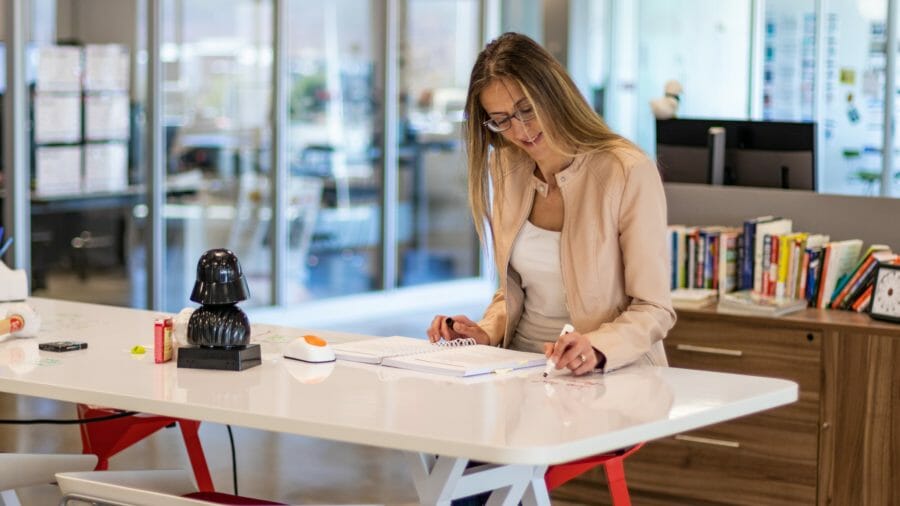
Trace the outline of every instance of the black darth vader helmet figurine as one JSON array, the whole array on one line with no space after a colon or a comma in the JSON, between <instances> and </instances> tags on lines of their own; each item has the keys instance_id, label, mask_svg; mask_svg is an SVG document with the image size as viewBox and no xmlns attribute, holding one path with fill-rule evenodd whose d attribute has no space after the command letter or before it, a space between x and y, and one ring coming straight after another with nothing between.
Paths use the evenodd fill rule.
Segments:
<instances>
[{"instance_id":1,"label":"black darth vader helmet figurine","mask_svg":"<svg viewBox=\"0 0 900 506\"><path fill-rule=\"evenodd\" d=\"M235 305L203 305L192 314L188 324L187 337L189 344L205 347L224 348L243 347L250 343L251 331L249 321L245 313Z\"/></svg>"},{"instance_id":2,"label":"black darth vader helmet figurine","mask_svg":"<svg viewBox=\"0 0 900 506\"><path fill-rule=\"evenodd\" d=\"M234 304L249 298L249 288L237 257L231 250L219 248L209 250L202 255L197 264L197 272L195 284L190 297L192 301L205 305L217 305Z\"/></svg>"}]
</instances>

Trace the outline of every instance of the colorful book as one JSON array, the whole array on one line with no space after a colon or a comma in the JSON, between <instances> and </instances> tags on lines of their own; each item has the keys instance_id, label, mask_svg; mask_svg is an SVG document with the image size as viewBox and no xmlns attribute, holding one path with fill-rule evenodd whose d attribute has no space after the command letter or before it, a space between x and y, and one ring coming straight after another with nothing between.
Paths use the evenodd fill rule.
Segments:
<instances>
[{"instance_id":1,"label":"colorful book","mask_svg":"<svg viewBox=\"0 0 900 506\"><path fill-rule=\"evenodd\" d=\"M851 307L853 311L860 312L866 312L871 301L871 297L874 288L874 284L867 287L859 298L853 303Z\"/></svg>"},{"instance_id":2,"label":"colorful book","mask_svg":"<svg viewBox=\"0 0 900 506\"><path fill-rule=\"evenodd\" d=\"M811 306L815 305L821 269L822 252L825 244L830 241L830 236L823 234L811 234L807 237L805 254L807 258L804 263L807 264L805 268L806 274L803 291L805 299L809 301Z\"/></svg>"},{"instance_id":3,"label":"colorful book","mask_svg":"<svg viewBox=\"0 0 900 506\"><path fill-rule=\"evenodd\" d=\"M774 216L762 216L748 220L743 223L743 252L741 256L742 260L740 267L740 288L741 290L754 288L755 270L755 262L756 228L759 223L767 222L776 219Z\"/></svg>"},{"instance_id":4,"label":"colorful book","mask_svg":"<svg viewBox=\"0 0 900 506\"><path fill-rule=\"evenodd\" d=\"M742 233L740 229L732 228L721 232L719 236L717 268L718 272L718 280L717 289L719 294L722 294L738 290L738 261L739 243Z\"/></svg>"},{"instance_id":5,"label":"colorful book","mask_svg":"<svg viewBox=\"0 0 900 506\"><path fill-rule=\"evenodd\" d=\"M743 290L726 294L720 297L717 310L724 313L728 313L773 316L780 316L806 309L806 301L801 299L780 299L773 297L761 295L749 290Z\"/></svg>"},{"instance_id":6,"label":"colorful book","mask_svg":"<svg viewBox=\"0 0 900 506\"><path fill-rule=\"evenodd\" d=\"M859 285L868 272L874 269L877 262L889 260L893 255L890 251L890 247L886 245L872 245L862 257L844 283L836 287L834 296L830 302L829 307L834 308L840 308L851 291Z\"/></svg>"},{"instance_id":7,"label":"colorful book","mask_svg":"<svg viewBox=\"0 0 900 506\"><path fill-rule=\"evenodd\" d=\"M839 279L851 271L858 259L862 246L862 242L859 238L841 241L833 241L825 244L822 270L815 307L825 308L829 302Z\"/></svg>"},{"instance_id":8,"label":"colorful book","mask_svg":"<svg viewBox=\"0 0 900 506\"><path fill-rule=\"evenodd\" d=\"M765 235L781 235L791 233L792 229L792 220L781 218L775 218L769 221L757 223L755 229L755 241L753 259L754 263L753 278L753 290L759 293L762 291L762 285L763 273L762 264L764 260L763 251Z\"/></svg>"}]
</instances>

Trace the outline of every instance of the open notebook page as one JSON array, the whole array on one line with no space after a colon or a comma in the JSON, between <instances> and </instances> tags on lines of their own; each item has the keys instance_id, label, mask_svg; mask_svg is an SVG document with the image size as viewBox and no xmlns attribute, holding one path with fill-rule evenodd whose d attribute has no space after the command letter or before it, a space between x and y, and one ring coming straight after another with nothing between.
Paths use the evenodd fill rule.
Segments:
<instances>
[{"instance_id":1,"label":"open notebook page","mask_svg":"<svg viewBox=\"0 0 900 506\"><path fill-rule=\"evenodd\" d=\"M530 367L542 366L546 364L546 357L542 354L519 351L482 345L472 345L458 348L441 348L425 353L391 357L383 360L382 365L439 374L445 374L457 376L470 376Z\"/></svg>"},{"instance_id":2,"label":"open notebook page","mask_svg":"<svg viewBox=\"0 0 900 506\"><path fill-rule=\"evenodd\" d=\"M390 336L331 345L336 357L341 360L378 364L382 362L385 358L397 356L422 353L435 350L435 345L427 340L401 336Z\"/></svg>"}]
</instances>

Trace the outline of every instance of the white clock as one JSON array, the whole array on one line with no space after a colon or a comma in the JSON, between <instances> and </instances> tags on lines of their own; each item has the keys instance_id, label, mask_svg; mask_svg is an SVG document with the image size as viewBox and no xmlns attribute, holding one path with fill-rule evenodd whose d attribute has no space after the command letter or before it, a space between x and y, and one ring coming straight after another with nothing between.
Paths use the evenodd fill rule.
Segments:
<instances>
[{"instance_id":1,"label":"white clock","mask_svg":"<svg viewBox=\"0 0 900 506\"><path fill-rule=\"evenodd\" d=\"M878 266L872 296L872 302L870 313L872 317L889 321L900 322L900 265L896 264L887 264L883 263Z\"/></svg>"}]
</instances>

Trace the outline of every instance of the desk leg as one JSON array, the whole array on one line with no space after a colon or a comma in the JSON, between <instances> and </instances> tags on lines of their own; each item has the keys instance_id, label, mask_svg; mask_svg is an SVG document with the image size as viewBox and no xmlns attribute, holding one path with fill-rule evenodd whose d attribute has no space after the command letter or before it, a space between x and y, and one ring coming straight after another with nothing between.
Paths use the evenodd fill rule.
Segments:
<instances>
[{"instance_id":1,"label":"desk leg","mask_svg":"<svg viewBox=\"0 0 900 506\"><path fill-rule=\"evenodd\" d=\"M532 477L522 498L522 506L550 506L550 499L545 480L545 476L548 466L539 466L534 468L535 470Z\"/></svg>"},{"instance_id":2,"label":"desk leg","mask_svg":"<svg viewBox=\"0 0 900 506\"><path fill-rule=\"evenodd\" d=\"M528 505L539 506L549 506L549 500L543 478L547 466L501 465L486 464L468 467L469 459L407 453L407 459L420 501L423 505L449 506L452 499L460 498L488 491L493 491L488 502L488 506L516 506L524 497Z\"/></svg>"}]
</instances>

